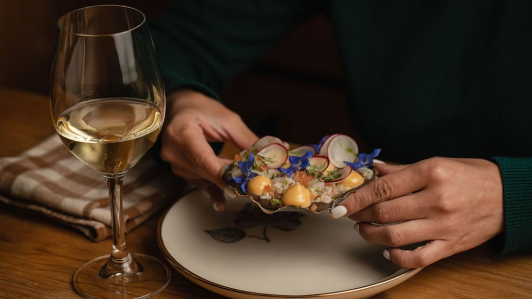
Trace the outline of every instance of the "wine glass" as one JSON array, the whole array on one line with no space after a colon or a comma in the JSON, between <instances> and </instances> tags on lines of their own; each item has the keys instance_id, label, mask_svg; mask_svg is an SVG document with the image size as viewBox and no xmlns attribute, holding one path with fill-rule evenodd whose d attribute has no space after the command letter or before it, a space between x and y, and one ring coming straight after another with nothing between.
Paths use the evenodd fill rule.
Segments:
<instances>
[{"instance_id":1,"label":"wine glass","mask_svg":"<svg viewBox=\"0 0 532 299\"><path fill-rule=\"evenodd\" d=\"M125 173L136 164L154 143L161 129L165 112L165 94L160 72L146 19L142 12L129 7L113 5L104 5L83 8L66 14L59 19L55 54L51 78L51 109L54 126L62 141L77 158L104 176L108 186L112 221L113 243L111 254L94 259L78 269L73 278L73 288L85 298L148 298L160 292L169 283L170 270L157 259L143 254L128 254L125 238L121 188Z\"/></svg>"}]
</instances>

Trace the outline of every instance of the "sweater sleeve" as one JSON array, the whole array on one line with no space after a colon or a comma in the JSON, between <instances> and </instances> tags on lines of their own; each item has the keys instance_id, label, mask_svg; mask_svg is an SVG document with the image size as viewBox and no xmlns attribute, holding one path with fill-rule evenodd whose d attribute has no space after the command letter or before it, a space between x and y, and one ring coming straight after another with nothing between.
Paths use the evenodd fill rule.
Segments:
<instances>
[{"instance_id":1,"label":"sweater sleeve","mask_svg":"<svg viewBox=\"0 0 532 299\"><path fill-rule=\"evenodd\" d=\"M248 68L296 26L302 23L318 11L318 1L302 0L194 0L188 1L183 0L173 2L164 13L150 20L149 24L167 92L180 87L192 88L218 100L218 93L227 85L234 76Z\"/></svg>"},{"instance_id":2,"label":"sweater sleeve","mask_svg":"<svg viewBox=\"0 0 532 299\"><path fill-rule=\"evenodd\" d=\"M494 251L500 254L505 254L517 251L532 251L532 240L531 236L532 232L532 158L518 158L496 157L492 159L494 160L500 168L503 184L505 228L505 232L489 241L490 245Z\"/></svg>"}]
</instances>

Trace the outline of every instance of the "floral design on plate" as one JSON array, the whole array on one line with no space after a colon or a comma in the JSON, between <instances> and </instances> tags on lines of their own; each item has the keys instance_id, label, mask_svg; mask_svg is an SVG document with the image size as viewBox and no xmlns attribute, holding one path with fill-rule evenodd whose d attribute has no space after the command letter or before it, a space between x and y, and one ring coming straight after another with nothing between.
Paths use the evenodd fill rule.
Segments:
<instances>
[{"instance_id":1,"label":"floral design on plate","mask_svg":"<svg viewBox=\"0 0 532 299\"><path fill-rule=\"evenodd\" d=\"M302 213L293 211L273 214L265 214L255 204L247 203L240 212L237 213L236 217L233 221L236 227L229 227L212 230L204 230L214 239L223 243L232 243L237 242L247 237L263 240L269 243L270 240L267 234L269 228L278 229L286 232L294 230L302 224L300 218L306 216ZM253 235L246 232L246 229L262 226L262 236Z\"/></svg>"}]
</instances>

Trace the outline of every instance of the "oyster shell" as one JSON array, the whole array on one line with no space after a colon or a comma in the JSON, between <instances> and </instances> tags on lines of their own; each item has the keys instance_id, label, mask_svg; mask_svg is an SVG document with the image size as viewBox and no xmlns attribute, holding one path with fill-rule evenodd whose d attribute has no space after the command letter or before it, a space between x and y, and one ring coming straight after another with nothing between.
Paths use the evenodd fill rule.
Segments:
<instances>
[{"instance_id":1,"label":"oyster shell","mask_svg":"<svg viewBox=\"0 0 532 299\"><path fill-rule=\"evenodd\" d=\"M378 172L374 167L370 168L373 172L372 177L364 180L363 184L347 191L334 199L330 203L318 202L313 203L308 207L287 206L280 204L274 205L267 199L263 199L259 196L255 195L247 194L241 189L240 185L233 180L232 173L239 166L234 163L228 165L222 169L222 180L226 183L225 192L232 196L234 198L242 198L249 199L261 209L264 213L271 214L278 212L289 211L307 210L317 214L332 209L342 201L350 194L356 192L358 189L372 181L378 176Z\"/></svg>"}]
</instances>

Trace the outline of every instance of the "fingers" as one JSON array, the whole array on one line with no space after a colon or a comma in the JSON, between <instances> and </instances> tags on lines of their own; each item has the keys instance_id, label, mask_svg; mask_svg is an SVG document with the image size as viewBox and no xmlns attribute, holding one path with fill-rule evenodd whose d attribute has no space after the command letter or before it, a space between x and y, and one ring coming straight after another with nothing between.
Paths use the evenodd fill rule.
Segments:
<instances>
[{"instance_id":1,"label":"fingers","mask_svg":"<svg viewBox=\"0 0 532 299\"><path fill-rule=\"evenodd\" d=\"M224 158L220 158L221 161L225 164L229 164L233 163L233 160Z\"/></svg>"},{"instance_id":2,"label":"fingers","mask_svg":"<svg viewBox=\"0 0 532 299\"><path fill-rule=\"evenodd\" d=\"M419 192L407 195L390 200L374 204L350 216L351 219L360 222L375 223L384 224L426 218L429 211L429 201L426 200L427 195L425 190Z\"/></svg>"},{"instance_id":3,"label":"fingers","mask_svg":"<svg viewBox=\"0 0 532 299\"><path fill-rule=\"evenodd\" d=\"M161 153L161 157L172 165L172 169L174 173L188 179L193 179L202 178L210 181L222 188L224 185L219 174L220 169L226 164L225 159L218 158L204 136L201 128L192 124L188 125L183 125L179 124L174 127L170 124L165 133Z\"/></svg>"},{"instance_id":4,"label":"fingers","mask_svg":"<svg viewBox=\"0 0 532 299\"><path fill-rule=\"evenodd\" d=\"M224 191L216 186L213 185L208 191L213 201L213 206L216 211L221 212L225 210L226 203L225 198Z\"/></svg>"},{"instance_id":5,"label":"fingers","mask_svg":"<svg viewBox=\"0 0 532 299\"><path fill-rule=\"evenodd\" d=\"M229 140L242 149L250 147L258 138L243 122L237 114L228 110L217 102L210 100L205 103L205 111L194 109L190 109L175 116L166 127L163 137L163 144L161 154L163 160L170 162L176 174L183 175L188 178L203 178L214 183L223 189L224 184L219 174L222 167L231 162L216 156L208 141L222 142ZM214 107L209 110L210 105Z\"/></svg>"},{"instance_id":6,"label":"fingers","mask_svg":"<svg viewBox=\"0 0 532 299\"><path fill-rule=\"evenodd\" d=\"M223 166L227 164L225 159L220 159L215 156L213 157L217 160L216 164L220 165L218 169L212 168L213 173L209 173L203 169L201 169L193 164L188 158L187 154L182 151L177 151L174 153L172 153L173 157L169 159L168 157L164 156L163 160L168 161L171 165L172 172L176 175L184 178L188 180L205 179L211 181L215 184L221 188L223 188L224 184L220 175L220 171ZM195 158L198 159L203 159L201 158Z\"/></svg>"},{"instance_id":7,"label":"fingers","mask_svg":"<svg viewBox=\"0 0 532 299\"><path fill-rule=\"evenodd\" d=\"M363 209L376 203L381 202L417 191L423 188L427 183L427 179L415 164L390 173L373 181L347 197L340 205L341 206L345 207L345 215L349 216ZM334 208L338 210L343 209L338 206ZM334 216L334 209L332 213Z\"/></svg>"},{"instance_id":8,"label":"fingers","mask_svg":"<svg viewBox=\"0 0 532 299\"><path fill-rule=\"evenodd\" d=\"M250 148L252 144L258 140L258 138L247 126L238 115L231 120L231 130L228 130L228 136L231 141L241 150L245 149Z\"/></svg>"},{"instance_id":9,"label":"fingers","mask_svg":"<svg viewBox=\"0 0 532 299\"><path fill-rule=\"evenodd\" d=\"M405 168L409 166L407 165L397 165L381 163L374 163L373 166L378 170L380 175L383 176L391 173Z\"/></svg>"},{"instance_id":10,"label":"fingers","mask_svg":"<svg viewBox=\"0 0 532 299\"><path fill-rule=\"evenodd\" d=\"M414 220L396 224L386 225L376 225L362 222L358 223L359 234L366 240L372 243L393 247L398 247L435 239L438 230L432 222L428 220Z\"/></svg>"},{"instance_id":11,"label":"fingers","mask_svg":"<svg viewBox=\"0 0 532 299\"><path fill-rule=\"evenodd\" d=\"M233 161L217 157L208 142L224 142L229 140L242 149L248 147L259 138L244 124L239 115L230 110L215 100L195 91L182 89L184 90L175 91L168 95L169 105L167 121L163 133L161 155L162 159L170 163L174 173L187 179L192 180L198 185L209 192L214 201L216 210L223 210L225 203L225 199L223 191L224 185L220 172L223 167Z\"/></svg>"},{"instance_id":12,"label":"fingers","mask_svg":"<svg viewBox=\"0 0 532 299\"><path fill-rule=\"evenodd\" d=\"M200 126L207 140L211 141L220 142L230 140L235 146L241 150L249 148L258 138L247 126L239 115L227 109L219 103L215 105L219 105L221 110L217 114L219 120L205 123L203 121Z\"/></svg>"},{"instance_id":13,"label":"fingers","mask_svg":"<svg viewBox=\"0 0 532 299\"><path fill-rule=\"evenodd\" d=\"M224 191L216 186L211 184L207 191L208 191L213 201L213 206L216 211L220 212L225 210L225 208L226 204Z\"/></svg>"},{"instance_id":14,"label":"fingers","mask_svg":"<svg viewBox=\"0 0 532 299\"><path fill-rule=\"evenodd\" d=\"M383 245L391 247L383 252L384 257L390 260L397 265L404 268L418 268L425 267L437 261L453 254L448 241L436 239L440 233L434 222L427 220L413 220L411 221L389 225L375 225L367 223L357 223L356 227L363 238L369 242ZM405 250L398 247L400 247L427 241L432 240L425 245L418 247L414 250Z\"/></svg>"},{"instance_id":15,"label":"fingers","mask_svg":"<svg viewBox=\"0 0 532 299\"><path fill-rule=\"evenodd\" d=\"M173 166L171 168L173 173L177 176L181 177L189 181L198 180L202 179L201 178L200 176L196 175L190 171L186 171L181 168L177 168Z\"/></svg>"},{"instance_id":16,"label":"fingers","mask_svg":"<svg viewBox=\"0 0 532 299\"><path fill-rule=\"evenodd\" d=\"M386 249L383 255L397 265L404 268L420 268L425 267L439 260L450 256L452 253L447 242L442 240L434 240L427 244L412 251L399 249L400 248L392 248Z\"/></svg>"},{"instance_id":17,"label":"fingers","mask_svg":"<svg viewBox=\"0 0 532 299\"><path fill-rule=\"evenodd\" d=\"M406 167L385 165L374 165L380 170L382 177L365 186L350 196L333 210L341 207L350 218L362 222L358 224L360 235L370 242L391 247L383 255L401 267L410 268L424 267L450 255L478 246L503 230L502 196L500 174L498 168L490 162L477 159L454 159L434 157ZM404 246L429 241L426 245L411 251L403 250ZM369 222L390 224L388 225L370 225Z\"/></svg>"},{"instance_id":18,"label":"fingers","mask_svg":"<svg viewBox=\"0 0 532 299\"><path fill-rule=\"evenodd\" d=\"M192 180L191 183L195 185L208 192L213 202L213 207L216 211L220 212L224 210L226 204L224 191L212 183L208 181L201 179L197 180Z\"/></svg>"},{"instance_id":19,"label":"fingers","mask_svg":"<svg viewBox=\"0 0 532 299\"><path fill-rule=\"evenodd\" d=\"M219 174L220 169L226 164L223 160L217 157L205 138L204 135L198 133L193 130L184 130L182 138L187 141L186 146L182 151L191 164L195 171L202 177L214 183L223 189L224 184Z\"/></svg>"}]
</instances>

